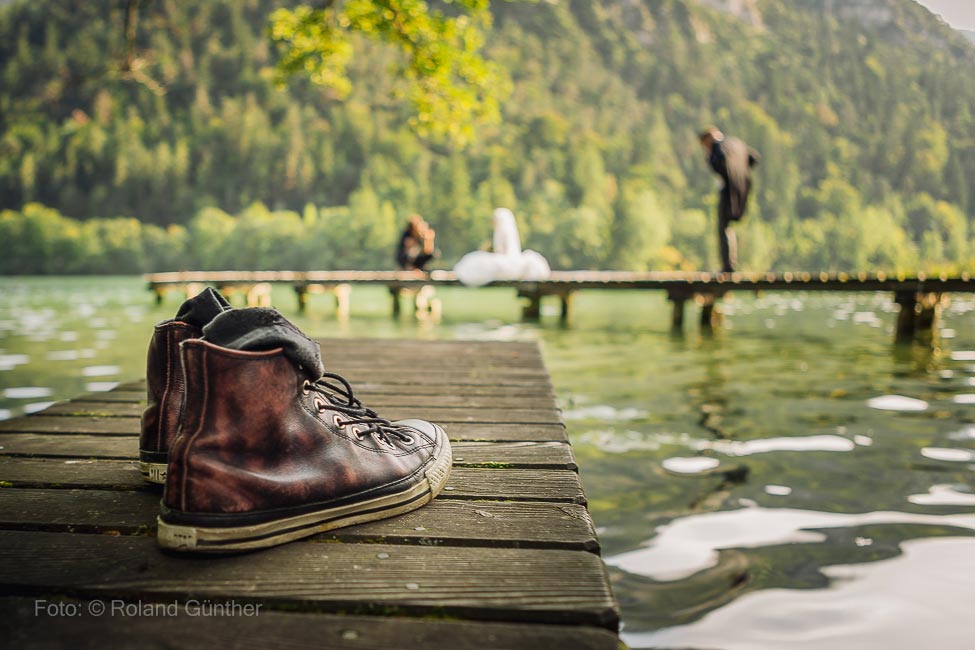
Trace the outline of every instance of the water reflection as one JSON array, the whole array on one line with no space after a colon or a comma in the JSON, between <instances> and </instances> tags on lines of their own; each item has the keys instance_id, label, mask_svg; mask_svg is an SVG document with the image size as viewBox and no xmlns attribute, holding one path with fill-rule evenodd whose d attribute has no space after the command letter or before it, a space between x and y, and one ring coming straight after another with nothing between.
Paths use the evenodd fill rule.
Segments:
<instances>
[{"instance_id":1,"label":"water reflection","mask_svg":"<svg viewBox=\"0 0 975 650\"><path fill-rule=\"evenodd\" d=\"M898 395L886 395L869 399L866 404L873 409L884 410L910 412L917 412L926 410L929 406L926 401Z\"/></svg>"},{"instance_id":2,"label":"water reflection","mask_svg":"<svg viewBox=\"0 0 975 650\"><path fill-rule=\"evenodd\" d=\"M697 456L699 457L676 457L664 459L661 464L663 468L669 471L680 474L691 474L698 473L717 468L720 464L719 460L713 458Z\"/></svg>"},{"instance_id":3,"label":"water reflection","mask_svg":"<svg viewBox=\"0 0 975 650\"><path fill-rule=\"evenodd\" d=\"M791 648L789 635L761 641L764 622L774 615L785 630L815 627L816 614L801 607L771 613L737 605L757 593L786 594L815 588L824 601L832 599L843 564L870 563L898 556L910 539L975 535L975 505L971 458L975 435L970 399L975 357L930 345L893 345L892 302L881 296L833 299L808 296L801 311L769 296L724 312L735 333L720 336L602 338L598 343L602 357L630 360L620 368L621 381L590 382L572 377L558 388L563 399L594 400L618 413L628 408L647 411L647 418L630 420L582 416L569 422L616 593L624 612L624 640L634 647ZM971 313L975 301L958 300L944 314L953 345L971 348L975 335ZM871 637L878 647L901 647L896 634L868 626L853 638ZM852 609L865 612L884 599L868 589L849 591ZM975 599L975 576L968 572L952 597ZM964 621L947 615L937 623L946 636L958 635ZM811 647L862 647L856 642ZM633 382L644 382L649 390L632 391ZM695 634L706 623L713 636ZM645 374L632 369L643 365L651 369ZM933 624L915 616L916 625Z\"/></svg>"},{"instance_id":4,"label":"water reflection","mask_svg":"<svg viewBox=\"0 0 975 650\"><path fill-rule=\"evenodd\" d=\"M624 634L632 648L720 648L726 650L780 650L784 648L816 650L889 650L893 648L937 648L941 650L966 650L971 647L971 559L975 554L975 539L948 538L907 541L902 544L903 554L898 557L861 564L826 566L821 569L834 586L827 590L768 589L743 595L730 604L709 614L697 623L650 632Z\"/></svg>"},{"instance_id":5,"label":"water reflection","mask_svg":"<svg viewBox=\"0 0 975 650\"><path fill-rule=\"evenodd\" d=\"M52 389L45 387L13 387L4 389L3 396L9 399L29 399L41 397L46 397L52 395Z\"/></svg>"},{"instance_id":6,"label":"water reflection","mask_svg":"<svg viewBox=\"0 0 975 650\"><path fill-rule=\"evenodd\" d=\"M882 524L908 524L942 527L953 527L975 530L975 514L967 515L934 516L899 512L873 512L858 514L827 513L802 510L748 507L740 509L685 517L659 527L648 547L613 556L606 563L629 573L664 581L679 580L716 565L720 549L752 548L790 543L817 543L828 539L822 531L814 529L859 527Z\"/></svg>"},{"instance_id":7,"label":"water reflection","mask_svg":"<svg viewBox=\"0 0 975 650\"><path fill-rule=\"evenodd\" d=\"M927 458L934 460L950 462L975 462L975 451L961 449L925 447L920 450L921 455Z\"/></svg>"},{"instance_id":8,"label":"water reflection","mask_svg":"<svg viewBox=\"0 0 975 650\"><path fill-rule=\"evenodd\" d=\"M928 492L924 494L915 494L908 496L908 500L912 503L923 505L948 505L975 506L975 495L970 492L963 492L959 491L959 487L965 488L967 486L945 485L934 485L930 487Z\"/></svg>"}]
</instances>

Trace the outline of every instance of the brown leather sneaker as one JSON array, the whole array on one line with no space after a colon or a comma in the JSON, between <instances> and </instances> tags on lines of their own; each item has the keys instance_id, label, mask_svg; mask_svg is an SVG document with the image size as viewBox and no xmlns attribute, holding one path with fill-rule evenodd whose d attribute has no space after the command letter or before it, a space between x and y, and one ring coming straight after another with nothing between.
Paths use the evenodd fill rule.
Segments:
<instances>
[{"instance_id":1,"label":"brown leather sneaker","mask_svg":"<svg viewBox=\"0 0 975 650\"><path fill-rule=\"evenodd\" d=\"M206 288L202 293L184 302L174 319L162 322L156 325L149 345L147 359L147 390L148 404L142 415L139 450L140 468L145 479L153 483L165 484L169 448L178 432L184 389L182 365L179 348L181 342L202 336L202 328L218 314L230 309L229 303L214 289Z\"/></svg>"},{"instance_id":2,"label":"brown leather sneaker","mask_svg":"<svg viewBox=\"0 0 975 650\"><path fill-rule=\"evenodd\" d=\"M158 528L158 541L163 548L195 552L228 552L267 547L342 526L380 519L416 509L433 499L446 484L451 464L451 448L442 427L422 420L388 421L361 404L344 378L323 371L317 346L272 309L228 311L206 328L204 338L181 344L186 386L182 431L170 450L167 481Z\"/></svg>"}]
</instances>

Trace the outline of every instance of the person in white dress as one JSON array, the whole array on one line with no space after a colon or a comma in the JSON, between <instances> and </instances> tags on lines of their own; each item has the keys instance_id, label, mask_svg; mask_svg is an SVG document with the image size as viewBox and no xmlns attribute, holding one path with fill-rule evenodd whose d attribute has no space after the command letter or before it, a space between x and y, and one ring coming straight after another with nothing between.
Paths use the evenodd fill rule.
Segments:
<instances>
[{"instance_id":1,"label":"person in white dress","mask_svg":"<svg viewBox=\"0 0 975 650\"><path fill-rule=\"evenodd\" d=\"M481 286L497 280L542 280L548 278L551 272L548 262L541 254L533 250L522 250L514 214L508 208L497 208L493 213L494 231L492 252L482 251L473 251L462 257L454 267L454 272L461 283L468 286Z\"/></svg>"}]
</instances>

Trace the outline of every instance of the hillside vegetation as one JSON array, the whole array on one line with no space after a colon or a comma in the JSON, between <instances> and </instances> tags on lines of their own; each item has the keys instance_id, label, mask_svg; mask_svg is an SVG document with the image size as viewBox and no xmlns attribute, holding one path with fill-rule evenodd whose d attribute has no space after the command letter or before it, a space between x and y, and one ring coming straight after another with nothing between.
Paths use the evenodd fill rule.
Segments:
<instances>
[{"instance_id":1,"label":"hillside vegetation","mask_svg":"<svg viewBox=\"0 0 975 650\"><path fill-rule=\"evenodd\" d=\"M298 77L283 91L271 83L276 54L266 34L268 15L287 3L270 0L152 0L141 4L135 42L126 45L121 4L75 0L15 0L0 11L0 273L123 272L188 268L390 268L399 229L410 212L421 212L436 228L445 266L489 237L492 208L510 206L518 217L525 245L543 252L556 268L705 269L716 267L714 208L717 187L703 160L695 133L710 122L744 139L762 154L750 211L738 228L745 270L975 270L975 46L911 0L574 0L491 3L495 22L484 53L509 72L512 90L501 102L502 119L462 150L426 140L409 129L409 108L393 99L395 81L388 73L395 51L364 41L349 69L354 91L344 101Z\"/></svg>"}]
</instances>

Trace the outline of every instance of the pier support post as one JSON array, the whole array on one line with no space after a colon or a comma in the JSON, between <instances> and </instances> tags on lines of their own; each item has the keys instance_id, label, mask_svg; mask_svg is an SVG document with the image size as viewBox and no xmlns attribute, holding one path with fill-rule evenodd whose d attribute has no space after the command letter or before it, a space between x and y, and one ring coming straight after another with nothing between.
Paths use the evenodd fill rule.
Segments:
<instances>
[{"instance_id":1,"label":"pier support post","mask_svg":"<svg viewBox=\"0 0 975 650\"><path fill-rule=\"evenodd\" d=\"M575 293L574 291L568 291L560 295L561 303L561 307L560 320L563 325L569 322L571 314L571 309L573 300Z\"/></svg>"},{"instance_id":2,"label":"pier support post","mask_svg":"<svg viewBox=\"0 0 975 650\"><path fill-rule=\"evenodd\" d=\"M943 298L943 294L939 292L919 292L912 290L904 290L895 292L895 301L900 307L896 326L895 337L896 342L910 342L918 336L930 338L936 325Z\"/></svg>"},{"instance_id":3,"label":"pier support post","mask_svg":"<svg viewBox=\"0 0 975 650\"><path fill-rule=\"evenodd\" d=\"M399 318L401 314L401 309L400 298L403 291L401 287L395 286L389 286L389 291L392 298L392 314L394 318Z\"/></svg>"},{"instance_id":4,"label":"pier support post","mask_svg":"<svg viewBox=\"0 0 975 650\"><path fill-rule=\"evenodd\" d=\"M271 307L271 283L262 282L249 286L244 289L246 306L251 307Z\"/></svg>"},{"instance_id":5,"label":"pier support post","mask_svg":"<svg viewBox=\"0 0 975 650\"><path fill-rule=\"evenodd\" d=\"M916 333L917 321L917 299L918 295L915 290L900 290L895 293L895 303L900 306L895 332L895 341L899 343L908 342L912 341Z\"/></svg>"},{"instance_id":6,"label":"pier support post","mask_svg":"<svg viewBox=\"0 0 975 650\"><path fill-rule=\"evenodd\" d=\"M916 311L916 331L924 335L931 335L937 323L938 315L943 299L943 294L935 292L927 292L920 294Z\"/></svg>"},{"instance_id":7,"label":"pier support post","mask_svg":"<svg viewBox=\"0 0 975 650\"><path fill-rule=\"evenodd\" d=\"M667 298L673 305L671 326L673 331L678 332L683 330L685 306L688 295L681 291L668 290L667 294Z\"/></svg>"},{"instance_id":8,"label":"pier support post","mask_svg":"<svg viewBox=\"0 0 975 650\"><path fill-rule=\"evenodd\" d=\"M541 293L535 285L518 290L518 297L528 298L528 303L523 307L522 318L526 321L539 321L541 314Z\"/></svg>"},{"instance_id":9,"label":"pier support post","mask_svg":"<svg viewBox=\"0 0 975 650\"><path fill-rule=\"evenodd\" d=\"M346 283L336 285L333 289L333 293L336 301L336 315L339 320L347 320L350 314L350 307L351 285Z\"/></svg>"},{"instance_id":10,"label":"pier support post","mask_svg":"<svg viewBox=\"0 0 975 650\"><path fill-rule=\"evenodd\" d=\"M711 330L716 326L720 325L721 317L720 311L717 308L717 302L723 296L713 293L708 293L704 294L699 294L699 300L701 304L700 325L701 329L706 331Z\"/></svg>"},{"instance_id":11,"label":"pier support post","mask_svg":"<svg viewBox=\"0 0 975 650\"><path fill-rule=\"evenodd\" d=\"M307 307L307 291L308 293L307 285L296 285L293 287L295 292L297 301L297 308L299 313L304 314Z\"/></svg>"}]
</instances>

